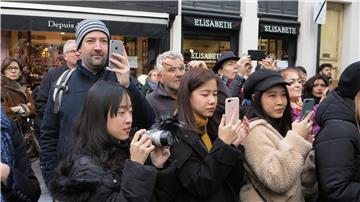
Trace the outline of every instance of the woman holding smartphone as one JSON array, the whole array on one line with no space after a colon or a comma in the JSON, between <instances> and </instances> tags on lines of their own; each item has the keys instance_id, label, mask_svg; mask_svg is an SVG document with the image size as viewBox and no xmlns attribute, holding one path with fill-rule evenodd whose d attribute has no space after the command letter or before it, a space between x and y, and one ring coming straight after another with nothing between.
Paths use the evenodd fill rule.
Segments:
<instances>
[{"instance_id":1,"label":"woman holding smartphone","mask_svg":"<svg viewBox=\"0 0 360 202\"><path fill-rule=\"evenodd\" d=\"M288 83L284 81L279 73L275 71L266 69L262 69L257 71L250 75L244 85L244 95L246 99L252 99L252 104L244 108L242 112L250 119L250 129L249 134L242 143L246 149L245 158L245 169L248 175L248 182L241 190L240 197L242 201L304 201L301 190L301 185L312 186L315 182L314 164L310 161L312 145L309 141L312 123L310 119L311 113L309 113L303 121L296 121L292 122L292 119L289 95L286 86Z\"/></svg>"},{"instance_id":2,"label":"woman holding smartphone","mask_svg":"<svg viewBox=\"0 0 360 202\"><path fill-rule=\"evenodd\" d=\"M303 109L308 111L307 107L311 106L311 108L313 112L311 119L313 121L312 132L311 132L314 137L317 134L320 129L320 128L316 122L315 117L316 111L318 107L318 103L316 106L312 105L306 106L310 103L304 103L301 97L303 87L301 83L300 73L299 70L293 67L288 67L280 72L282 77L289 85L286 86L289 94L290 100L290 104L292 112L292 120L301 120L301 116Z\"/></svg>"},{"instance_id":3,"label":"woman holding smartphone","mask_svg":"<svg viewBox=\"0 0 360 202\"><path fill-rule=\"evenodd\" d=\"M158 172L156 168L163 168L163 172L169 171L163 167L170 154L168 149L155 148L148 136L142 135L146 130L138 130L130 141L129 137L132 121L132 107L130 98L126 89L117 83L108 81L99 81L90 88L83 106L77 123L74 132L72 149L69 155L58 167L54 175L53 180L49 182L49 189L55 200L64 201L150 201L156 196L155 187L161 188L156 185L157 179L167 178L162 172ZM150 154L153 165L143 165Z\"/></svg>"},{"instance_id":4,"label":"woman holding smartphone","mask_svg":"<svg viewBox=\"0 0 360 202\"><path fill-rule=\"evenodd\" d=\"M239 192L243 182L244 174L243 164L244 154L244 148L239 144L248 133L248 122L246 118L242 122L233 115L230 119L230 123L225 123L225 116L219 121L215 119L214 114L217 105L218 83L217 75L210 70L199 67L194 67L185 73L181 81L177 96L177 110L174 117L185 125L177 131L176 135L180 142L171 148L171 160L176 164L176 176L178 180L177 192L174 196L173 201L201 201L216 202L223 201L232 202L239 201Z\"/></svg>"}]
</instances>

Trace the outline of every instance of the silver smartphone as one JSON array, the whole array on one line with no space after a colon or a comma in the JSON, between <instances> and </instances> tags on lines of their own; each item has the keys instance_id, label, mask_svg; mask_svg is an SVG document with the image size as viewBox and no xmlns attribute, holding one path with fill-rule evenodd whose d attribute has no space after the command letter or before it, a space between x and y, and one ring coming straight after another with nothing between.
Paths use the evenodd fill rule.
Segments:
<instances>
[{"instance_id":1,"label":"silver smartphone","mask_svg":"<svg viewBox=\"0 0 360 202\"><path fill-rule=\"evenodd\" d=\"M109 51L109 68L118 68L111 62L110 61L111 56L112 58L112 53L122 54L122 53L124 50L123 42L120 40L110 40Z\"/></svg>"}]
</instances>

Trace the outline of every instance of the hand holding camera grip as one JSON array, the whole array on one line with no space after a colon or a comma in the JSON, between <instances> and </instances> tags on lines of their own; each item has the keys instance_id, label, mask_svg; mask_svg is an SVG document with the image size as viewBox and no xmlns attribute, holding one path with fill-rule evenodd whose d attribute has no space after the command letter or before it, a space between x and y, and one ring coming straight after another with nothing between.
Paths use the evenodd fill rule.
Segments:
<instances>
[{"instance_id":1,"label":"hand holding camera grip","mask_svg":"<svg viewBox=\"0 0 360 202\"><path fill-rule=\"evenodd\" d=\"M144 133L145 133L146 130L144 129L140 129L142 130L137 131L134 136L130 144L130 160L142 164L144 164L150 153L152 151L156 148L155 147L151 142L150 138L146 135L140 135Z\"/></svg>"},{"instance_id":2,"label":"hand holding camera grip","mask_svg":"<svg viewBox=\"0 0 360 202\"><path fill-rule=\"evenodd\" d=\"M170 156L170 151L169 147L165 146L167 147L157 147L152 151L150 155L152 163L156 168L163 168L164 164Z\"/></svg>"}]
</instances>

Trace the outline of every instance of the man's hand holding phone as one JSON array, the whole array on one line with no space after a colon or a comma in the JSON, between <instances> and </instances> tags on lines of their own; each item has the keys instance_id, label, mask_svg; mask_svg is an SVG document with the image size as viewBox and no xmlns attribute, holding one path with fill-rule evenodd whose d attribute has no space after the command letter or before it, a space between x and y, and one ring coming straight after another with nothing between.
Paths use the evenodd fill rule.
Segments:
<instances>
[{"instance_id":1,"label":"man's hand holding phone","mask_svg":"<svg viewBox=\"0 0 360 202\"><path fill-rule=\"evenodd\" d=\"M122 42L118 40L110 40L109 59L109 66L107 69L110 71L115 72L118 82L123 85L127 88L130 84L130 66L126 52Z\"/></svg>"}]
</instances>

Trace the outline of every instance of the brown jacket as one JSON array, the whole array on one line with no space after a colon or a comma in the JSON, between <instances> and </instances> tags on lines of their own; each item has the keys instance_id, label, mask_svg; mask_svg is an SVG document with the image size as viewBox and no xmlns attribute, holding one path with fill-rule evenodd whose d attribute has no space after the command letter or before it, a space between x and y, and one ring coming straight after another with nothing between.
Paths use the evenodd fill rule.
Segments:
<instances>
[{"instance_id":1,"label":"brown jacket","mask_svg":"<svg viewBox=\"0 0 360 202\"><path fill-rule=\"evenodd\" d=\"M7 116L11 118L15 121L20 121L21 117L18 113L11 111L11 107L17 106L20 104L25 104L25 105L30 102L31 106L28 106L30 113L29 117L34 117L36 116L35 105L34 101L28 90L24 87L20 86L20 84L15 81L12 81L8 79L4 76L2 76L1 81L1 93L2 105L5 112Z\"/></svg>"},{"instance_id":2,"label":"brown jacket","mask_svg":"<svg viewBox=\"0 0 360 202\"><path fill-rule=\"evenodd\" d=\"M304 201L301 190L302 186L312 186L315 182L315 173L313 153L311 152L312 145L304 139L290 130L284 138L268 123L262 119L258 119L250 122L250 134L244 139L243 144L245 148L245 155L246 159L245 168L248 178L248 182L241 190L240 195L241 201L274 201L278 202L287 201Z\"/></svg>"}]
</instances>

